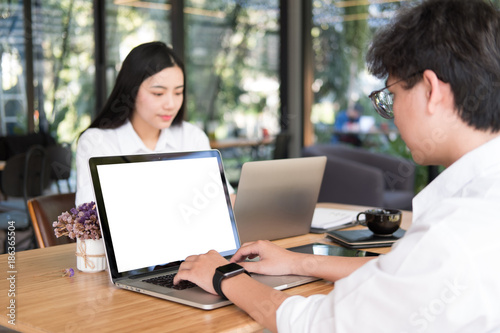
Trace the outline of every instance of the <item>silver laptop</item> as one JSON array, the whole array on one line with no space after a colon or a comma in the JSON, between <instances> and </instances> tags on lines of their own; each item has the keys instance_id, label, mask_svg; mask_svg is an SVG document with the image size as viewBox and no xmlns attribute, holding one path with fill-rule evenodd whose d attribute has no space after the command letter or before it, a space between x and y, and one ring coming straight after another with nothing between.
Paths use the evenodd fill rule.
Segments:
<instances>
[{"instance_id":1,"label":"silver laptop","mask_svg":"<svg viewBox=\"0 0 500 333\"><path fill-rule=\"evenodd\" d=\"M309 232L323 177L326 161L325 155L317 157L310 157L248 162L243 165L237 191L234 212L241 243L263 239L272 240L305 234Z\"/></svg>"},{"instance_id":2,"label":"silver laptop","mask_svg":"<svg viewBox=\"0 0 500 333\"><path fill-rule=\"evenodd\" d=\"M217 150L194 152L98 157L91 158L89 163L111 280L118 287L207 310L231 304L229 301L208 293L197 287L178 290L168 286L168 276L175 274L180 263L189 255L205 253L213 248L227 258L235 253L240 244L229 196L221 158ZM281 290L316 280L316 278L297 276L275 276L251 275L256 279L276 289Z\"/></svg>"}]
</instances>

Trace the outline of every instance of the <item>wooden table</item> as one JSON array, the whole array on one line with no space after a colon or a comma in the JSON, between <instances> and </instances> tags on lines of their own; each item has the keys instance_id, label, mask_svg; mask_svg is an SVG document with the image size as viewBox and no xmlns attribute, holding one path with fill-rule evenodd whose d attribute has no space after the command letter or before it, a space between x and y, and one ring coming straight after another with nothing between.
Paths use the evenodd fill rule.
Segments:
<instances>
[{"instance_id":1,"label":"wooden table","mask_svg":"<svg viewBox=\"0 0 500 333\"><path fill-rule=\"evenodd\" d=\"M76 270L75 244L69 244L19 252L13 257L6 254L0 256L0 265L2 272L0 276L0 289L2 293L0 325L22 332L200 332L248 332L261 331L262 327L240 309L233 305L209 311L205 311L144 295L116 288L111 284L107 271L96 273L83 273ZM314 294L325 294L333 290L333 283L321 280L309 284L286 290L287 294L308 296ZM318 242L333 244L322 234L307 234L305 235L274 241L280 246L289 247ZM362 211L365 207L331 204L318 204L323 207L345 208ZM11 300L15 300L15 307L12 311L15 316L15 326L9 324L9 308ZM61 271L72 266L76 272L73 277L61 277ZM403 228L408 227L411 220L411 212L403 212ZM391 248L377 248L370 251L387 253ZM12 283L6 278L15 277ZM9 267L10 262L15 266Z\"/></svg>"}]
</instances>

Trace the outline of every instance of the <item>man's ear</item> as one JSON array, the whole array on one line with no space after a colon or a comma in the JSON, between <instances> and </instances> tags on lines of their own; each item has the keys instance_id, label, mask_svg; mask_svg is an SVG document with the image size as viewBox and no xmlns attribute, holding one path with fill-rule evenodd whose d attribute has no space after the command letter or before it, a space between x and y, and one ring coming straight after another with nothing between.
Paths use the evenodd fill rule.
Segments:
<instances>
[{"instance_id":1,"label":"man's ear","mask_svg":"<svg viewBox=\"0 0 500 333\"><path fill-rule=\"evenodd\" d=\"M425 89L428 105L428 111L433 113L442 108L443 104L447 102L450 96L451 90L449 84L442 81L437 77L436 73L431 70L425 70L423 74L423 81Z\"/></svg>"}]
</instances>

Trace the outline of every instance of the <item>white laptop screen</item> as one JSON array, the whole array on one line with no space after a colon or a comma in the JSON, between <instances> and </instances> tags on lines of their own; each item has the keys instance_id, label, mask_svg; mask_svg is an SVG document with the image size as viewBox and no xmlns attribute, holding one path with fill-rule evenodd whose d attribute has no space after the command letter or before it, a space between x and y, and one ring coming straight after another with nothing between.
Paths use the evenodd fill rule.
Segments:
<instances>
[{"instance_id":1,"label":"white laptop screen","mask_svg":"<svg viewBox=\"0 0 500 333\"><path fill-rule=\"evenodd\" d=\"M101 209L105 209L105 216L118 273L125 272L182 260L190 255L204 253L213 248L221 253L233 253L239 244L231 211L227 203L227 191L221 178L220 165L217 157L210 156L195 158L165 159L130 163L102 164L96 166L99 182L99 189L103 204L97 206L101 217Z\"/></svg>"}]
</instances>

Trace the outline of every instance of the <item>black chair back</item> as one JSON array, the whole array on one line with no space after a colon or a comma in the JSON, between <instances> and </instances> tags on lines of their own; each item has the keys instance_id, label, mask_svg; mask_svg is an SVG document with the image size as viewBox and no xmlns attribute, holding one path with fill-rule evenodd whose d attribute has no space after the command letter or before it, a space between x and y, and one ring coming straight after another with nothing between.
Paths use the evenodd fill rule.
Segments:
<instances>
[{"instance_id":1,"label":"black chair back","mask_svg":"<svg viewBox=\"0 0 500 333\"><path fill-rule=\"evenodd\" d=\"M59 193L62 193L60 186L59 181L62 180L66 181L68 187L68 191L71 192L72 191L71 186L69 180L71 173L72 163L73 157L71 147L68 143L63 143L61 144L48 146L46 149L48 165L49 169L50 179L55 182Z\"/></svg>"},{"instance_id":2,"label":"black chair back","mask_svg":"<svg viewBox=\"0 0 500 333\"><path fill-rule=\"evenodd\" d=\"M20 250L33 248L35 241L28 210L27 201L29 198L42 195L43 191L50 185L50 181L47 164L47 159L45 149L40 145L34 145L26 153L18 154L8 159L2 174L2 193L8 200L0 201L0 228L6 230L11 220L16 223L16 247ZM19 244L17 241L19 234Z\"/></svg>"},{"instance_id":3,"label":"black chair back","mask_svg":"<svg viewBox=\"0 0 500 333\"><path fill-rule=\"evenodd\" d=\"M31 148L27 153L15 155L8 160L2 173L2 193L7 196L20 197L24 197L26 201L28 198L41 195L45 189L49 186L50 182L49 175L47 172L47 159L45 150L42 146L36 145Z\"/></svg>"}]
</instances>

